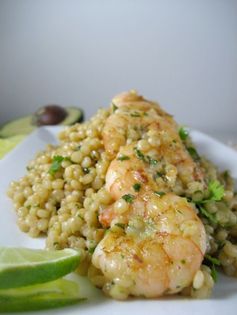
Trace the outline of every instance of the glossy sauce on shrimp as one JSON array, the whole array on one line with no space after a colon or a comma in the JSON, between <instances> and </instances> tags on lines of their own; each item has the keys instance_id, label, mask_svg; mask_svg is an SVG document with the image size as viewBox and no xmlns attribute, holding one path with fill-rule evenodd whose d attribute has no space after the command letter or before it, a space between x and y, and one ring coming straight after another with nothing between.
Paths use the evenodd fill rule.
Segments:
<instances>
[{"instance_id":1,"label":"glossy sauce on shrimp","mask_svg":"<svg viewBox=\"0 0 237 315\"><path fill-rule=\"evenodd\" d=\"M202 171L195 161L191 158L178 135L178 128L172 117L163 111L157 104L145 100L132 91L117 97L112 102L113 112L106 121L103 133L104 146L113 159L106 174L106 188L114 199L114 203L99 213L99 219L102 225L110 229L95 249L92 259L94 266L101 270L107 280L103 290L111 296L123 299L130 295L150 297L156 297L166 294L172 294L180 291L191 284L195 274L199 270L206 248L206 236L204 227L197 215L194 208L186 199L176 195L177 182L184 187L194 180L204 184Z\"/></svg>"}]
</instances>

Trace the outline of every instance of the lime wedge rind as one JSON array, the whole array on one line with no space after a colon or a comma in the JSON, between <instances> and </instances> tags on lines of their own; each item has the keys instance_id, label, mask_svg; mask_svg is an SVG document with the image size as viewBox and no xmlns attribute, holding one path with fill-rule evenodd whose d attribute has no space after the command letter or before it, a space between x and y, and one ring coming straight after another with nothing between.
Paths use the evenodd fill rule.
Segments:
<instances>
[{"instance_id":1,"label":"lime wedge rind","mask_svg":"<svg viewBox=\"0 0 237 315\"><path fill-rule=\"evenodd\" d=\"M61 296L48 299L47 296L46 297L40 298L33 298L29 300L29 298L19 299L13 300L15 301L9 300L1 300L1 296L0 299L0 313L12 312L16 312L35 311L53 308L57 308L70 305L76 304L84 300L85 299L77 298L69 298L61 297Z\"/></svg>"},{"instance_id":2,"label":"lime wedge rind","mask_svg":"<svg viewBox=\"0 0 237 315\"><path fill-rule=\"evenodd\" d=\"M59 279L46 283L33 285L31 286L14 289L0 290L0 313L5 312L20 312L29 311L40 310L59 307L70 305L81 302L86 299L79 295L79 290L78 286L76 282L65 279Z\"/></svg>"},{"instance_id":3,"label":"lime wedge rind","mask_svg":"<svg viewBox=\"0 0 237 315\"><path fill-rule=\"evenodd\" d=\"M43 294L43 293L39 295L34 297L22 297L18 298L12 297L0 297L0 313L11 312L18 312L33 311L60 307L67 306L78 303L86 299L83 298L78 298L72 297L74 298L68 297L68 298L61 294L52 293L50 294Z\"/></svg>"},{"instance_id":4,"label":"lime wedge rind","mask_svg":"<svg viewBox=\"0 0 237 315\"><path fill-rule=\"evenodd\" d=\"M42 262L46 261L58 261L61 259L65 260L64 259L68 256L69 257L76 255L77 255L78 251L74 250L75 249L68 248L61 250L54 250L36 249L32 249L20 247L14 248L16 247L0 247L0 268L1 268L6 265L13 266L24 265L24 264L28 265L30 263L28 262L33 263L36 265L37 263L42 264Z\"/></svg>"}]
</instances>

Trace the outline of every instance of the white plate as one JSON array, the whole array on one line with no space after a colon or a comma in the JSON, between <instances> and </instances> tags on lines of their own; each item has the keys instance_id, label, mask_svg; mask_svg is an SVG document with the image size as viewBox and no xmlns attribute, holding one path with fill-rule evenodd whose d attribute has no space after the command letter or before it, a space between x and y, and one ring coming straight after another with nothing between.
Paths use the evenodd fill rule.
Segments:
<instances>
[{"instance_id":1,"label":"white plate","mask_svg":"<svg viewBox=\"0 0 237 315\"><path fill-rule=\"evenodd\" d=\"M74 276L75 280L82 284L80 286L86 293L90 291L90 296L89 300L79 305L50 311L27 313L30 314L55 314L59 315L66 314L80 314L87 315L92 314L96 315L101 314L105 315L122 314L122 315L134 313L136 315L142 314L179 315L196 314L221 315L236 314L237 306L237 279L229 278L221 275L217 284L216 284L212 298L207 300L196 300L173 297L151 300L132 299L124 302L120 302L109 299L103 296L100 291L96 289L90 290L91 287L87 280ZM34 157L35 153L44 148L47 143L57 143L56 135L59 130L59 127L46 127L37 130L27 138L3 159L0 162L0 246L21 246L35 248L44 248L44 239L31 239L25 234L19 231L16 225L16 218L11 201L6 197L6 191L10 182L24 175L27 162ZM192 131L192 137L200 153L204 154L217 164L223 169L230 169L232 175L237 180L237 152L204 134L197 131Z\"/></svg>"}]
</instances>

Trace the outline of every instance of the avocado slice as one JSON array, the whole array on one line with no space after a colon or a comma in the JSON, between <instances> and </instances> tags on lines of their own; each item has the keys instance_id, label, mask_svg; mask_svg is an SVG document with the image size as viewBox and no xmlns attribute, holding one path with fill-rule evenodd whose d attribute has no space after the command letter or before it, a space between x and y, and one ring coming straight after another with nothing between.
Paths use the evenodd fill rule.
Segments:
<instances>
[{"instance_id":1,"label":"avocado slice","mask_svg":"<svg viewBox=\"0 0 237 315\"><path fill-rule=\"evenodd\" d=\"M78 122L82 122L83 120L83 113L81 109L74 107L68 107L64 109L69 112L68 113L68 114L64 120L60 123L62 125L69 126L74 124Z\"/></svg>"},{"instance_id":2,"label":"avocado slice","mask_svg":"<svg viewBox=\"0 0 237 315\"><path fill-rule=\"evenodd\" d=\"M0 129L0 138L6 138L17 135L21 134L22 135L26 135L30 133L38 127L34 124L34 115L27 115L8 122L3 125ZM77 122L81 122L83 119L83 113L81 109L74 107L66 107L65 110L67 111L67 115L64 120L60 123L57 125L71 125Z\"/></svg>"},{"instance_id":3,"label":"avocado slice","mask_svg":"<svg viewBox=\"0 0 237 315\"><path fill-rule=\"evenodd\" d=\"M19 143L25 138L25 135L15 135L17 136L10 137L3 139L0 138L0 159L4 157L4 155L8 153L11 150Z\"/></svg>"}]
</instances>

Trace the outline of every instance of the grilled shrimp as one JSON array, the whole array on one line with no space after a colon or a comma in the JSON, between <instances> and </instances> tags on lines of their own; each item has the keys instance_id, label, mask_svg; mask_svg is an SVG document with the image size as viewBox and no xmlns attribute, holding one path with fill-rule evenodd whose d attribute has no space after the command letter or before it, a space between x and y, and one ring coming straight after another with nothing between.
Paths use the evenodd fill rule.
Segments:
<instances>
[{"instance_id":1,"label":"grilled shrimp","mask_svg":"<svg viewBox=\"0 0 237 315\"><path fill-rule=\"evenodd\" d=\"M116 108L112 114L108 118L103 131L103 140L106 151L111 154L114 158L121 145L126 144L126 139L133 140L138 140L143 137L143 134L147 132L149 127L152 123L156 123L159 127L160 130L164 129L161 124L165 122L170 124L176 126L176 124L172 117L161 109L158 104L145 100L142 96L138 96L135 92L124 93L116 97L112 100L112 106Z\"/></svg>"},{"instance_id":2,"label":"grilled shrimp","mask_svg":"<svg viewBox=\"0 0 237 315\"><path fill-rule=\"evenodd\" d=\"M164 113L162 117L159 113L160 109L155 111L155 103L151 103L142 99L141 101L136 100L132 102L132 97L136 97L130 93L126 97L130 100L123 103L125 96L117 103L120 107L107 119L103 132L103 138L105 149L111 156L115 158L111 164L107 173L106 180L107 188L111 193L115 199L119 196L113 191L112 187L115 181L120 182L120 172L124 173L123 167L129 168L135 169L134 163L140 165L138 168L149 170L157 171L157 173L165 182L169 177L169 172L175 172L182 184L186 188L189 182L198 181L203 182L204 177L202 171L189 154L179 136L177 126L173 119ZM163 170L158 171L156 170L163 165L165 165ZM146 105L146 111L139 109ZM143 166L139 163L137 160L143 161ZM173 186L175 182L171 182ZM169 185L171 181L168 180Z\"/></svg>"},{"instance_id":3,"label":"grilled shrimp","mask_svg":"<svg viewBox=\"0 0 237 315\"><path fill-rule=\"evenodd\" d=\"M93 265L102 271L106 279L104 291L116 298L125 298L129 295L151 297L157 297L162 295L175 293L190 285L202 262L206 247L206 236L204 227L197 215L193 206L184 198L175 195L177 183L186 188L188 184L194 181L204 183L204 177L200 168L191 157L184 146L178 134L178 128L172 117L160 109L158 105L145 99L133 92L117 96L113 101L114 111L107 120L103 132L103 138L105 149L112 159L106 175L106 188L110 193L115 202L99 213L99 220L102 225L110 228L96 248L92 258ZM116 290L120 291L120 295L116 294Z\"/></svg>"},{"instance_id":4,"label":"grilled shrimp","mask_svg":"<svg viewBox=\"0 0 237 315\"><path fill-rule=\"evenodd\" d=\"M206 247L206 236L204 227L191 205L186 200L171 193L161 196L157 196L153 191L148 191L143 193L139 193L123 214L115 212L117 221L123 223L115 223L111 230L98 245L93 255L92 260L93 264L102 271L107 281L104 288L109 294L113 295L114 286L118 285L118 290L123 290L125 299L128 295L151 297L156 297L166 294L172 294L180 291L191 283L195 274L200 267Z\"/></svg>"},{"instance_id":5,"label":"grilled shrimp","mask_svg":"<svg viewBox=\"0 0 237 315\"><path fill-rule=\"evenodd\" d=\"M148 110L152 109L158 114L161 116L165 117L174 123L175 123L171 115L166 112L162 109L158 103L146 100L143 96L136 94L138 93L134 90L130 90L132 91L122 93L116 96L112 99L112 105L119 109L123 108L125 109L126 108L131 109L131 105L136 109L140 110L144 112L148 111Z\"/></svg>"}]
</instances>

